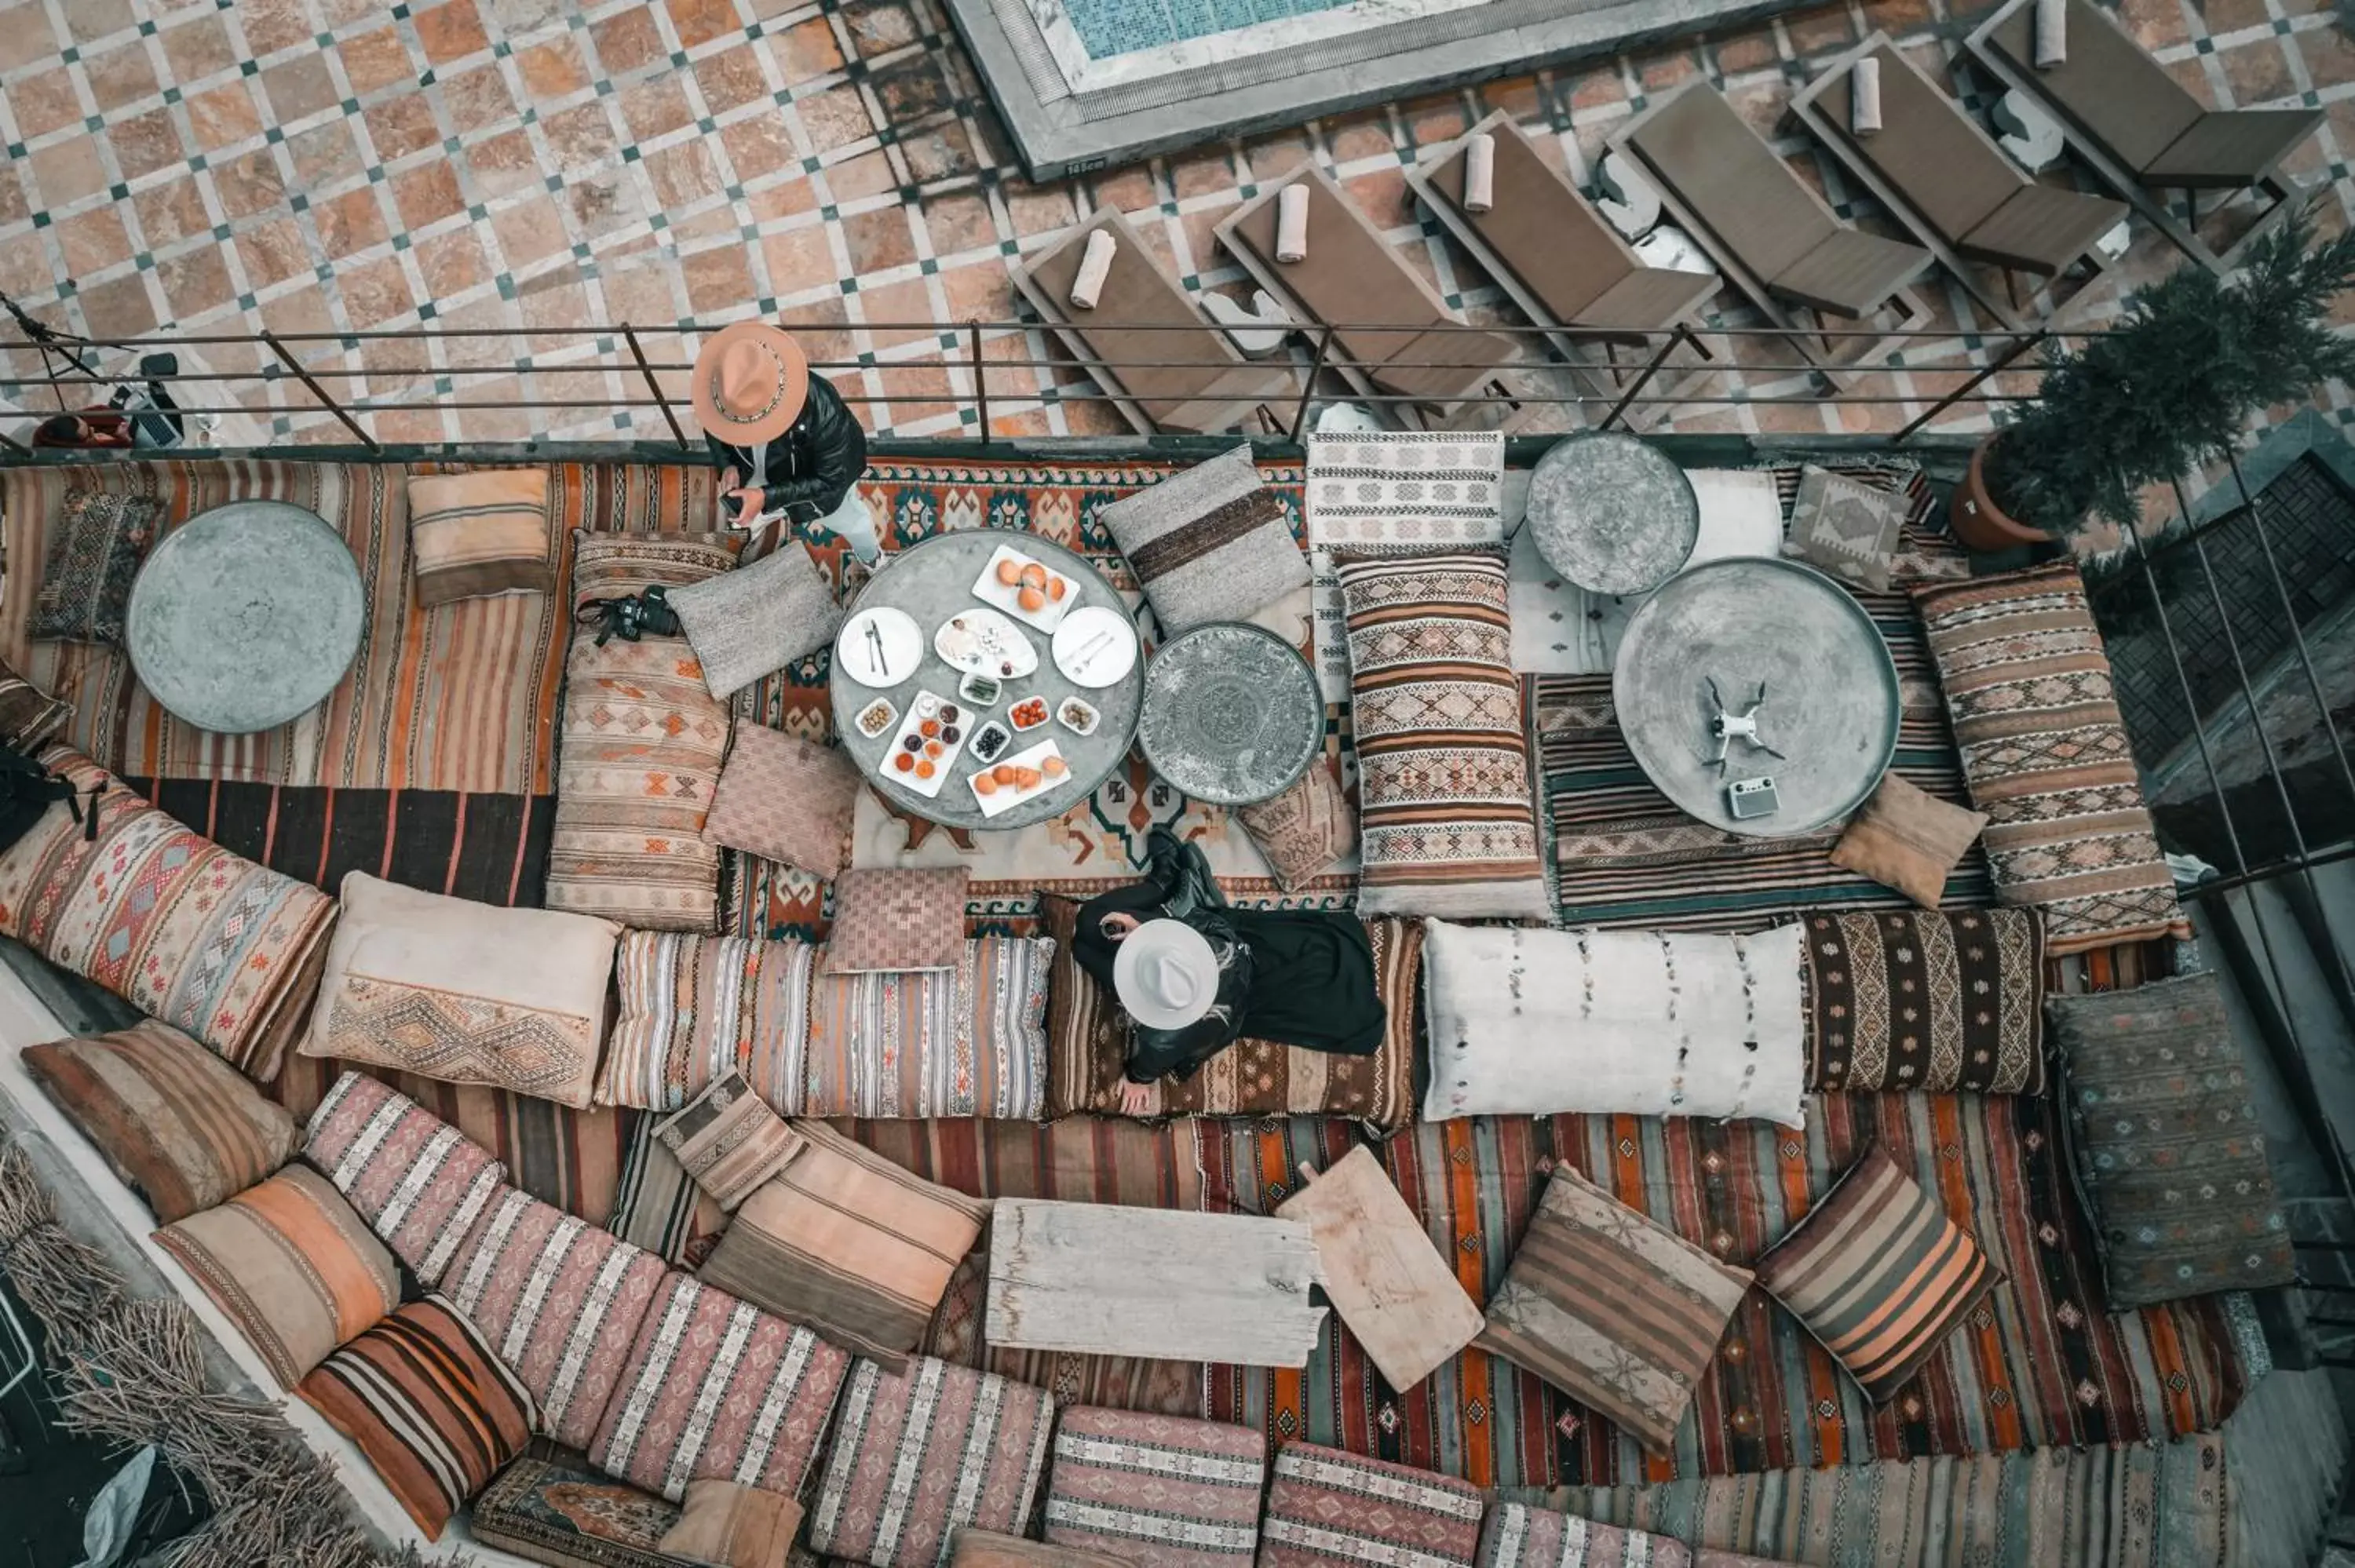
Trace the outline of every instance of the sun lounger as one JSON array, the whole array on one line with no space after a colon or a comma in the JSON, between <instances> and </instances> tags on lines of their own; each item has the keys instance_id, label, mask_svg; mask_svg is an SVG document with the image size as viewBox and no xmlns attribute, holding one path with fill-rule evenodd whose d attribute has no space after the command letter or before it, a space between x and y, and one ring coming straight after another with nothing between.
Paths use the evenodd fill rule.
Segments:
<instances>
[{"instance_id":1,"label":"sun lounger","mask_svg":"<svg viewBox=\"0 0 2355 1568\"><path fill-rule=\"evenodd\" d=\"M1297 395L1297 377L1287 365L1248 362L1146 248L1118 210L1102 207L1050 247L1011 269L1017 288L1080 359L1140 434L1162 430L1206 434L1235 428L1263 404L1289 405ZM1092 232L1110 232L1118 249L1093 309L1078 311L1070 304L1070 291Z\"/></svg>"},{"instance_id":2,"label":"sun lounger","mask_svg":"<svg viewBox=\"0 0 2355 1568\"><path fill-rule=\"evenodd\" d=\"M2021 328L2019 274L2056 280L2082 262L2095 278L2112 263L2096 244L2126 218L2128 208L2117 200L2041 185L2023 173L1969 116L1880 32L1841 58L1793 100L1792 111L1879 201L2007 327ZM1879 61L1881 127L1867 136L1854 132L1852 83L1859 60ZM1985 285L1979 267L1994 268L2005 280L2003 297ZM2089 298L2093 291L2080 286L2068 303ZM2057 320L2066 307L2057 306L2045 316Z\"/></svg>"},{"instance_id":3,"label":"sun lounger","mask_svg":"<svg viewBox=\"0 0 2355 1568\"><path fill-rule=\"evenodd\" d=\"M1723 285L1718 275L1647 267L1566 175L1543 158L1537 144L1500 109L1406 175L1410 185L1524 314L1547 332L1557 352L1600 384L1594 389L1616 397L1643 369L1652 351L1679 324L1699 327L1702 307ZM1471 139L1485 132L1494 139L1493 207L1475 214L1464 207L1465 169ZM1697 347L1678 353L1681 379L1653 387L1663 397L1718 371L1689 365L1714 351Z\"/></svg>"},{"instance_id":4,"label":"sun lounger","mask_svg":"<svg viewBox=\"0 0 2355 1568\"><path fill-rule=\"evenodd\" d=\"M1410 418L1415 406L1430 407L1444 423L1453 410L1520 357L1514 343L1498 334L1461 329L1432 286L1411 270L1328 175L1308 164L1268 186L1217 226L1216 237L1265 290L1304 323L1326 323L1332 328L1325 360L1362 395L1410 399L1381 404ZM1296 263L1275 260L1278 198L1284 187L1303 184L1309 193L1306 256Z\"/></svg>"},{"instance_id":5,"label":"sun lounger","mask_svg":"<svg viewBox=\"0 0 2355 1568\"><path fill-rule=\"evenodd\" d=\"M1709 83L1696 82L1637 117L1614 139L1613 147L1636 159L1659 191L1664 207L1771 322L1790 330L1792 344L1812 362L1828 369L1849 366L1902 345L1902 336L1815 338L1793 313L1794 308L1864 322L1894 311L1893 333L1920 327L1928 313L1909 287L1934 260L1928 249L1847 228Z\"/></svg>"},{"instance_id":6,"label":"sun lounger","mask_svg":"<svg viewBox=\"0 0 2355 1568\"><path fill-rule=\"evenodd\" d=\"M2248 242L2287 214L2295 190L2275 173L2279 164L2325 119L2322 110L2207 110L2104 12L2083 0L2066 0L2066 60L2047 70L2034 66L2035 0L2013 0L1968 36L1966 46L1975 59L2008 86L2047 108L2074 151L2184 252L2218 271L2232 269ZM2198 191L2255 189L2269 201L2255 223L2220 253L2198 234ZM2187 211L2173 212L2162 192L2184 191Z\"/></svg>"}]
</instances>

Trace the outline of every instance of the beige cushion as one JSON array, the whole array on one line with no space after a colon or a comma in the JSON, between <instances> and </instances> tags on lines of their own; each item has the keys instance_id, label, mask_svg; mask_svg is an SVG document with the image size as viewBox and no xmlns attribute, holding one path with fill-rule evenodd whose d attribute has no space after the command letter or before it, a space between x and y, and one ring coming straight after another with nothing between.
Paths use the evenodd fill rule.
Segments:
<instances>
[{"instance_id":1,"label":"beige cushion","mask_svg":"<svg viewBox=\"0 0 2355 1568\"><path fill-rule=\"evenodd\" d=\"M580 1108L590 1104L619 927L607 920L555 911L506 908L409 889L353 871L341 885L342 909L302 1054L384 1065L446 1082L491 1085Z\"/></svg>"},{"instance_id":2,"label":"beige cushion","mask_svg":"<svg viewBox=\"0 0 2355 1568\"><path fill-rule=\"evenodd\" d=\"M494 470L454 475L410 476L407 487L418 603L430 607L473 598L527 591L550 592L555 577L547 502L548 471L537 468Z\"/></svg>"},{"instance_id":3,"label":"beige cushion","mask_svg":"<svg viewBox=\"0 0 2355 1568\"><path fill-rule=\"evenodd\" d=\"M692 1479L687 1485L684 1509L678 1522L659 1540L658 1550L666 1555L720 1568L783 1568L804 1515L800 1503L783 1493L719 1478Z\"/></svg>"},{"instance_id":4,"label":"beige cushion","mask_svg":"<svg viewBox=\"0 0 2355 1568\"><path fill-rule=\"evenodd\" d=\"M1854 816L1831 853L1832 863L1867 876L1903 894L1923 908L1936 908L1942 900L1946 879L1988 821L1987 816L1938 800L1892 772L1886 775L1876 792Z\"/></svg>"}]
</instances>

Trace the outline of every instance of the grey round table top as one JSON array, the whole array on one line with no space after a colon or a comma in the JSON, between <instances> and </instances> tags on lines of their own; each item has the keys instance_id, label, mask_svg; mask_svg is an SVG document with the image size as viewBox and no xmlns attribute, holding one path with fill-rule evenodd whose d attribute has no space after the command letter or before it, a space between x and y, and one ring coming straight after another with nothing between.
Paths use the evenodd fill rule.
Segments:
<instances>
[{"instance_id":1,"label":"grey round table top","mask_svg":"<svg viewBox=\"0 0 2355 1568\"><path fill-rule=\"evenodd\" d=\"M344 539L316 514L285 502L250 500L229 503L193 517L156 544L134 577L126 609L126 650L140 682L166 711L203 730L227 734L259 732L290 722L320 704L346 676L359 649L368 610L360 570Z\"/></svg>"},{"instance_id":2,"label":"grey round table top","mask_svg":"<svg viewBox=\"0 0 2355 1568\"><path fill-rule=\"evenodd\" d=\"M1861 605L1830 578L1796 562L1744 556L1714 560L1680 574L1653 594L1630 618L1614 665L1612 692L1620 726L1639 766L1677 806L1704 822L1748 837L1785 837L1816 832L1849 815L1870 796L1891 762L1899 733L1902 697L1889 648ZM1784 756L1777 758L1737 737L1729 740L1723 771L1714 767L1712 678L1726 713L1742 714L1764 683L1765 696L1755 715L1759 738ZM1726 806L1726 784L1764 775L1774 779L1780 806L1773 815L1737 821Z\"/></svg>"},{"instance_id":3,"label":"grey round table top","mask_svg":"<svg viewBox=\"0 0 2355 1568\"><path fill-rule=\"evenodd\" d=\"M1137 739L1146 760L1163 779L1192 799L1220 805L1249 805L1273 797L1294 783L1324 749L1325 704L1315 673L1297 651L1266 629L1244 622L1215 622L1191 629L1157 650L1147 670Z\"/></svg>"},{"instance_id":4,"label":"grey round table top","mask_svg":"<svg viewBox=\"0 0 2355 1568\"><path fill-rule=\"evenodd\" d=\"M1565 436L1544 453L1532 471L1525 523L1542 558L1572 582L1593 592L1624 595L1648 592L1686 567L1699 538L1700 513L1697 493L1680 468L1649 443L1625 434L1600 432Z\"/></svg>"},{"instance_id":5,"label":"grey round table top","mask_svg":"<svg viewBox=\"0 0 2355 1568\"><path fill-rule=\"evenodd\" d=\"M1059 712L1063 699L1076 694L1099 712L1097 727L1083 737L1051 718L1046 730L1016 735L1009 752L1051 736L1070 768L1071 782L1014 805L995 817L985 817L964 779L978 766L966 752L958 755L937 795L928 798L901 785L884 768L897 727L871 739L858 731L854 716L878 696L887 697L904 717L920 691L929 690L964 708L972 706L955 694L964 673L940 658L933 645L934 632L953 615L983 604L970 590L998 546L1011 546L1070 578L1078 588L1073 609L1090 605L1110 608L1135 630L1134 617L1117 593L1083 557L1038 535L984 528L939 534L896 554L867 582L848 613L879 605L893 606L913 618L922 636L922 655L912 674L893 687L862 685L835 660L828 677L831 705L840 741L876 791L895 809L948 827L1003 832L1057 819L1077 806L1124 761L1135 739L1144 681L1143 652L1120 681L1103 688L1080 687L1061 674L1051 653L1051 635L1024 623L1014 622L1038 652L1038 669L1028 676L1006 682L996 706L974 714L1003 723L1013 704L1035 695L1046 698L1050 713Z\"/></svg>"}]
</instances>

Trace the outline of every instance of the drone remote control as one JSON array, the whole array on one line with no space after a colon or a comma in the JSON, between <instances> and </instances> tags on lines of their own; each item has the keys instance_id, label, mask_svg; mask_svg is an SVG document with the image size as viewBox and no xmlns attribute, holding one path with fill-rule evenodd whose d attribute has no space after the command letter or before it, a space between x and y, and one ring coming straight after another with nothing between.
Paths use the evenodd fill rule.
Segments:
<instances>
[{"instance_id":1,"label":"drone remote control","mask_svg":"<svg viewBox=\"0 0 2355 1568\"><path fill-rule=\"evenodd\" d=\"M1777 810L1779 803L1774 779L1768 775L1731 781L1725 788L1729 813L1736 820L1751 820L1772 815Z\"/></svg>"}]
</instances>

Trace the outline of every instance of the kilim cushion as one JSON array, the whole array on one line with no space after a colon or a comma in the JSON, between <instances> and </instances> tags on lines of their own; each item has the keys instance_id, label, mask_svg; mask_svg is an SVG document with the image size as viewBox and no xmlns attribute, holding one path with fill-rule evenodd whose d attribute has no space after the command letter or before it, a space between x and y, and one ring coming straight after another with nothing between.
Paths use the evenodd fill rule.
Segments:
<instances>
[{"instance_id":1,"label":"kilim cushion","mask_svg":"<svg viewBox=\"0 0 2355 1568\"><path fill-rule=\"evenodd\" d=\"M1500 1502L1491 1508L1482 1530L1476 1568L1776 1568L1764 1560L1716 1550L1693 1551L1673 1537L1614 1526L1520 1503Z\"/></svg>"},{"instance_id":2,"label":"kilim cushion","mask_svg":"<svg viewBox=\"0 0 2355 1568\"><path fill-rule=\"evenodd\" d=\"M1477 1552L1486 1501L1480 1489L1463 1480L1315 1445L1288 1443L1276 1454L1258 1558L1260 1568L1318 1568L1329 1564L1369 1564L1383 1568L1470 1568Z\"/></svg>"},{"instance_id":3,"label":"kilim cushion","mask_svg":"<svg viewBox=\"0 0 2355 1568\"><path fill-rule=\"evenodd\" d=\"M1241 620L1311 581L1307 564L1295 539L1285 501L1263 482L1248 442L1103 507L1098 514L1143 588L1165 632L1171 636L1205 622Z\"/></svg>"},{"instance_id":4,"label":"kilim cushion","mask_svg":"<svg viewBox=\"0 0 2355 1568\"><path fill-rule=\"evenodd\" d=\"M1087 1548L1151 1568L1234 1568L1249 1564L1258 1545L1260 1507L1266 1469L1266 1438L1254 1428L1137 1412L1074 1406L1061 1412L1045 1511L1045 1537L1057 1545Z\"/></svg>"},{"instance_id":5,"label":"kilim cushion","mask_svg":"<svg viewBox=\"0 0 2355 1568\"><path fill-rule=\"evenodd\" d=\"M576 608L591 600L628 597L657 585L671 588L695 583L734 569L745 538L741 535L722 533L605 533L573 530L574 566L572 598Z\"/></svg>"},{"instance_id":6,"label":"kilim cushion","mask_svg":"<svg viewBox=\"0 0 2355 1568\"><path fill-rule=\"evenodd\" d=\"M1487 1305L1487 1327L1476 1344L1534 1373L1616 1423L1649 1449L1666 1452L1752 1277L1748 1271L1721 1263L1643 1213L1624 1205L1567 1165L1556 1165L1503 1282Z\"/></svg>"},{"instance_id":7,"label":"kilim cushion","mask_svg":"<svg viewBox=\"0 0 2355 1568\"><path fill-rule=\"evenodd\" d=\"M896 1376L863 1358L854 1362L838 1415L818 1496L809 1513L809 1545L815 1552L881 1568L935 1568L948 1561L955 1531L965 1526L1014 1535L1025 1529L1045 1462L1052 1422L1052 1400L1044 1390L923 1356Z\"/></svg>"},{"instance_id":8,"label":"kilim cushion","mask_svg":"<svg viewBox=\"0 0 2355 1568\"><path fill-rule=\"evenodd\" d=\"M431 607L473 598L527 591L549 592L556 581L547 497L549 471L537 468L496 470L449 475L410 475L406 482L418 603Z\"/></svg>"},{"instance_id":9,"label":"kilim cushion","mask_svg":"<svg viewBox=\"0 0 2355 1568\"><path fill-rule=\"evenodd\" d=\"M222 849L149 805L77 752L53 746L41 759L84 792L99 789L95 838L62 800L52 804L27 835L0 853L0 932L21 940L51 961L123 998L148 1015L199 1039L257 1083L272 1080L311 1001L337 906L326 895Z\"/></svg>"},{"instance_id":10,"label":"kilim cushion","mask_svg":"<svg viewBox=\"0 0 2355 1568\"><path fill-rule=\"evenodd\" d=\"M157 1222L165 1224L220 1203L272 1174L293 1157L300 1140L292 1118L217 1055L172 1027L149 1020L112 1034L26 1047L20 1057L27 1071L89 1139L118 1176L145 1199Z\"/></svg>"},{"instance_id":11,"label":"kilim cushion","mask_svg":"<svg viewBox=\"0 0 2355 1568\"><path fill-rule=\"evenodd\" d=\"M1809 916L1805 923L1810 1087L1828 1091L1909 1090L2039 1095L2045 1086L2041 1019L2044 976L2041 918L2033 909L1995 909L1945 913L1849 911Z\"/></svg>"},{"instance_id":12,"label":"kilim cushion","mask_svg":"<svg viewBox=\"0 0 2355 1568\"><path fill-rule=\"evenodd\" d=\"M810 1331L674 1272L666 1277L644 1317L589 1454L592 1462L608 1472L679 1501L692 1479L733 1479L794 1496L810 1467L852 1358Z\"/></svg>"},{"instance_id":13,"label":"kilim cushion","mask_svg":"<svg viewBox=\"0 0 2355 1568\"><path fill-rule=\"evenodd\" d=\"M1936 799L1894 772L1885 774L1871 798L1854 814L1830 853L1831 863L1891 887L1927 909L1942 904L1946 881L1987 822L1987 817Z\"/></svg>"},{"instance_id":14,"label":"kilim cushion","mask_svg":"<svg viewBox=\"0 0 2355 1568\"><path fill-rule=\"evenodd\" d=\"M719 1478L703 1478L687 1483L682 1519L659 1542L659 1549L668 1555L720 1568L785 1568L804 1516L802 1507L794 1498L772 1490Z\"/></svg>"},{"instance_id":15,"label":"kilim cushion","mask_svg":"<svg viewBox=\"0 0 2355 1568\"><path fill-rule=\"evenodd\" d=\"M802 1153L805 1141L752 1094L741 1074L730 1071L688 1101L685 1107L656 1123L656 1136L672 1150L689 1176L726 1209L733 1211L745 1196Z\"/></svg>"},{"instance_id":16,"label":"kilim cushion","mask_svg":"<svg viewBox=\"0 0 2355 1568\"><path fill-rule=\"evenodd\" d=\"M1801 559L1847 581L1875 591L1888 590L1903 524L1913 503L1903 489L1890 492L1811 464L1803 466L1788 536L1790 550Z\"/></svg>"},{"instance_id":17,"label":"kilim cushion","mask_svg":"<svg viewBox=\"0 0 2355 1568\"><path fill-rule=\"evenodd\" d=\"M408 888L354 871L341 883L343 915L329 949L304 1055L383 1065L440 1081L489 1085L582 1108L591 1104L618 928L608 921L549 910L502 907Z\"/></svg>"},{"instance_id":18,"label":"kilim cushion","mask_svg":"<svg viewBox=\"0 0 2355 1568\"><path fill-rule=\"evenodd\" d=\"M542 1433L573 1447L586 1447L620 1382L630 1350L666 1270L660 1259L510 1187L488 1206L443 1272L443 1293L483 1333L493 1351L517 1374L538 1404Z\"/></svg>"},{"instance_id":19,"label":"kilim cushion","mask_svg":"<svg viewBox=\"0 0 2355 1568\"><path fill-rule=\"evenodd\" d=\"M1789 1234L1756 1262L1757 1282L1793 1312L1878 1404L1893 1398L2002 1277L1937 1199L1905 1174L1885 1150L1876 1146L1845 1173Z\"/></svg>"},{"instance_id":20,"label":"kilim cushion","mask_svg":"<svg viewBox=\"0 0 2355 1568\"><path fill-rule=\"evenodd\" d=\"M72 705L48 695L5 662L0 662L0 743L28 755L37 751L72 715Z\"/></svg>"},{"instance_id":21,"label":"kilim cushion","mask_svg":"<svg viewBox=\"0 0 2355 1568\"><path fill-rule=\"evenodd\" d=\"M737 730L718 781L716 799L705 825L708 841L831 879L847 865L861 774L846 752L748 723Z\"/></svg>"},{"instance_id":22,"label":"kilim cushion","mask_svg":"<svg viewBox=\"0 0 2355 1568\"><path fill-rule=\"evenodd\" d=\"M400 1093L369 1076L346 1071L313 1112L304 1152L309 1162L325 1174L385 1244L429 1288L439 1285L449 1262L485 1209L506 1185L507 1171L487 1150Z\"/></svg>"},{"instance_id":23,"label":"kilim cushion","mask_svg":"<svg viewBox=\"0 0 2355 1568\"><path fill-rule=\"evenodd\" d=\"M1123 1559L1102 1552L1050 1544L970 1528L956 1531L950 1568L1118 1568Z\"/></svg>"},{"instance_id":24,"label":"kilim cushion","mask_svg":"<svg viewBox=\"0 0 2355 1568\"><path fill-rule=\"evenodd\" d=\"M1238 808L1236 814L1254 846L1267 862L1278 886L1289 892L1298 889L1353 852L1358 844L1357 820L1332 766L1320 757L1295 783L1268 800Z\"/></svg>"},{"instance_id":25,"label":"kilim cushion","mask_svg":"<svg viewBox=\"0 0 2355 1568\"><path fill-rule=\"evenodd\" d=\"M2292 1251L2222 993L2213 974L2196 974L2122 991L2051 998L2046 1007L2060 1055L2073 1130L2072 1155L2104 1264L2109 1307L2114 1312L2216 1291L2288 1284L2293 1277Z\"/></svg>"},{"instance_id":26,"label":"kilim cushion","mask_svg":"<svg viewBox=\"0 0 2355 1568\"><path fill-rule=\"evenodd\" d=\"M2048 951L2056 956L2111 943L2190 933L2158 848L2114 694L2108 662L2076 567L2065 563L1915 590L1915 600L1938 669L1974 805L1990 819L1982 837L2001 901L2045 910Z\"/></svg>"},{"instance_id":27,"label":"kilim cushion","mask_svg":"<svg viewBox=\"0 0 2355 1568\"><path fill-rule=\"evenodd\" d=\"M602 1104L674 1111L730 1068L741 1072L758 1097L788 1114L798 1114L808 1054L809 994L816 948L804 942L631 930L624 933L617 950L618 1012L606 1046L596 1097Z\"/></svg>"},{"instance_id":28,"label":"kilim cushion","mask_svg":"<svg viewBox=\"0 0 2355 1568\"><path fill-rule=\"evenodd\" d=\"M50 534L50 546L27 632L30 639L122 643L127 603L139 564L156 535L164 516L164 503L153 497L106 493L76 488L67 492L61 514Z\"/></svg>"},{"instance_id":29,"label":"kilim cushion","mask_svg":"<svg viewBox=\"0 0 2355 1568\"><path fill-rule=\"evenodd\" d=\"M836 883L833 918L819 972L827 975L882 970L896 971L954 968L964 948L969 873L964 867L927 869L905 868L857 869L845 873Z\"/></svg>"},{"instance_id":30,"label":"kilim cushion","mask_svg":"<svg viewBox=\"0 0 2355 1568\"><path fill-rule=\"evenodd\" d=\"M1753 935L1464 927L1431 919L1426 925L1424 993L1430 1046L1429 1118L1567 1112L1770 1119L1790 1128L1803 1126L1806 1062L1800 926L1787 925Z\"/></svg>"},{"instance_id":31,"label":"kilim cushion","mask_svg":"<svg viewBox=\"0 0 2355 1568\"><path fill-rule=\"evenodd\" d=\"M674 590L668 596L702 670L709 694L719 700L831 642L843 617L826 579L789 530L773 552L756 562Z\"/></svg>"},{"instance_id":32,"label":"kilim cushion","mask_svg":"<svg viewBox=\"0 0 2355 1568\"><path fill-rule=\"evenodd\" d=\"M1424 940L1421 922L1380 917L1364 922L1388 1022L1384 1040L1370 1057L1313 1051L1252 1038L1240 1039L1215 1055L1188 1079L1164 1078L1150 1086L1147 1115L1225 1116L1327 1115L1352 1118L1378 1131L1396 1130L1413 1120L1415 1044L1421 1016L1417 999ZM1047 1115L1118 1115L1127 1040L1126 1022L1117 1005L1071 957L1080 905L1070 899L1041 894L1039 906L1042 926L1056 944L1046 1019L1051 1070Z\"/></svg>"},{"instance_id":33,"label":"kilim cushion","mask_svg":"<svg viewBox=\"0 0 2355 1568\"><path fill-rule=\"evenodd\" d=\"M730 1222L730 1215L688 1176L674 1153L654 1133L655 1117L634 1117L619 1174L615 1201L607 1225L614 1234L678 1266L691 1267L704 1257Z\"/></svg>"},{"instance_id":34,"label":"kilim cushion","mask_svg":"<svg viewBox=\"0 0 2355 1568\"><path fill-rule=\"evenodd\" d=\"M1505 556L1500 552L1472 552L1394 558L1337 558L1352 667L1353 724L1360 788L1360 913L1548 918L1552 916L1535 820L1518 682L1512 671Z\"/></svg>"},{"instance_id":35,"label":"kilim cushion","mask_svg":"<svg viewBox=\"0 0 2355 1568\"><path fill-rule=\"evenodd\" d=\"M318 1172L298 1163L213 1209L188 1216L154 1234L154 1240L180 1263L256 1350L282 1387L290 1390L331 1351L368 1330L400 1304L395 1260L346 1201Z\"/></svg>"},{"instance_id":36,"label":"kilim cushion","mask_svg":"<svg viewBox=\"0 0 2355 1568\"><path fill-rule=\"evenodd\" d=\"M470 1531L479 1542L554 1568L678 1568L676 1560L659 1552L660 1541L681 1517L680 1508L666 1499L594 1472L577 1451L552 1455L529 1454L512 1462L474 1502L469 1512Z\"/></svg>"},{"instance_id":37,"label":"kilim cushion","mask_svg":"<svg viewBox=\"0 0 2355 1568\"><path fill-rule=\"evenodd\" d=\"M926 1181L816 1121L794 1128L804 1147L794 1160L750 1194L698 1273L701 1279L795 1322L808 1324L833 1341L899 1372L944 1296L954 1270L976 1243L989 1212L986 1204Z\"/></svg>"},{"instance_id":38,"label":"kilim cushion","mask_svg":"<svg viewBox=\"0 0 2355 1568\"><path fill-rule=\"evenodd\" d=\"M332 1354L304 1378L295 1392L359 1447L399 1501L429 1538L438 1540L452 1516L525 1447L536 1422L528 1392L487 1348L479 1333L438 1295L401 1308Z\"/></svg>"}]
</instances>

